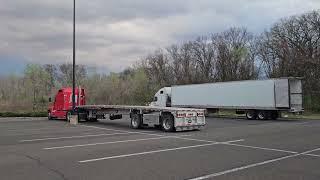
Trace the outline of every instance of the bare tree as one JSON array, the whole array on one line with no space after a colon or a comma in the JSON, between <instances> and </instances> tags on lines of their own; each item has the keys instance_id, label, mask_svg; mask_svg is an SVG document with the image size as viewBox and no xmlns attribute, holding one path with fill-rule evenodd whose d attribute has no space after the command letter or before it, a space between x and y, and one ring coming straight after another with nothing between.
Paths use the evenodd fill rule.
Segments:
<instances>
[{"instance_id":1,"label":"bare tree","mask_svg":"<svg viewBox=\"0 0 320 180\"><path fill-rule=\"evenodd\" d=\"M60 66L59 64L59 69L58 80L62 85L63 86L71 86L72 84L72 71L73 67L72 64L61 64ZM81 84L81 83L86 76L87 74L86 67L83 65L76 65L75 75L76 79L76 84Z\"/></svg>"},{"instance_id":2,"label":"bare tree","mask_svg":"<svg viewBox=\"0 0 320 180\"><path fill-rule=\"evenodd\" d=\"M193 57L194 61L195 61L197 66L196 69L198 70L197 73L196 78L198 82L208 82L212 81L215 64L214 60L215 50L213 46L213 45L208 37L203 36L198 38L192 43Z\"/></svg>"},{"instance_id":3,"label":"bare tree","mask_svg":"<svg viewBox=\"0 0 320 180\"><path fill-rule=\"evenodd\" d=\"M172 84L173 76L172 70L168 60L167 53L166 55L162 49L158 50L153 54L150 55L145 58L144 68L148 75L151 79L153 82L157 82L160 86L165 86L170 85Z\"/></svg>"},{"instance_id":4,"label":"bare tree","mask_svg":"<svg viewBox=\"0 0 320 180\"><path fill-rule=\"evenodd\" d=\"M186 84L195 83L196 81L196 73L197 71L196 67L196 63L193 58L193 46L192 42L187 42L189 43L185 43L180 46L176 45L173 45L168 48L167 49L169 56L171 60L171 64L175 80L175 84Z\"/></svg>"},{"instance_id":5,"label":"bare tree","mask_svg":"<svg viewBox=\"0 0 320 180\"><path fill-rule=\"evenodd\" d=\"M305 77L304 82L305 101L307 106L316 107L320 111L320 101L319 94L313 95L320 87L319 83L320 79L320 13L318 10L298 16L293 16L287 19L283 19L274 25L271 30L264 33L260 36L259 47L259 59L263 64L267 76L270 77L295 76Z\"/></svg>"},{"instance_id":6,"label":"bare tree","mask_svg":"<svg viewBox=\"0 0 320 180\"><path fill-rule=\"evenodd\" d=\"M215 77L217 81L243 80L244 79L253 79L257 78L257 71L255 65L255 51L253 43L254 43L254 36L250 33L244 28L232 28L222 33L212 35L212 42L217 52L216 55Z\"/></svg>"}]
</instances>

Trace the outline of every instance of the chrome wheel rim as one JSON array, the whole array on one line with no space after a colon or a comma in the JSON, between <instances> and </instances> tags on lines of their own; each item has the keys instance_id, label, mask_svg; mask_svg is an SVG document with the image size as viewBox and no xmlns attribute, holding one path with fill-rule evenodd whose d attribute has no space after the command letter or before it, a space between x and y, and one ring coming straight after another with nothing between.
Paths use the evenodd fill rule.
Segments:
<instances>
[{"instance_id":1,"label":"chrome wheel rim","mask_svg":"<svg viewBox=\"0 0 320 180\"><path fill-rule=\"evenodd\" d=\"M132 125L133 127L137 127L138 124L137 119L136 117L132 119Z\"/></svg>"},{"instance_id":2,"label":"chrome wheel rim","mask_svg":"<svg viewBox=\"0 0 320 180\"><path fill-rule=\"evenodd\" d=\"M249 112L248 114L247 112L247 116L250 120L251 119L254 117L253 113Z\"/></svg>"},{"instance_id":3,"label":"chrome wheel rim","mask_svg":"<svg viewBox=\"0 0 320 180\"><path fill-rule=\"evenodd\" d=\"M163 127L167 130L171 128L171 124L170 123L166 118L163 122Z\"/></svg>"},{"instance_id":4,"label":"chrome wheel rim","mask_svg":"<svg viewBox=\"0 0 320 180\"><path fill-rule=\"evenodd\" d=\"M258 119L264 119L265 118L264 114L260 113L259 113L258 117L260 118Z\"/></svg>"}]
</instances>

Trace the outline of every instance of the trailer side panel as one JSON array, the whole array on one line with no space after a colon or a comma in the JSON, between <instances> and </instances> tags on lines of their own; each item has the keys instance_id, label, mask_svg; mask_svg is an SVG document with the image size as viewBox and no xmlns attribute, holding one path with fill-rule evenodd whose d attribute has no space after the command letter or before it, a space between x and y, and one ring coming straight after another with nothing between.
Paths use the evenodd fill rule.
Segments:
<instances>
[{"instance_id":1,"label":"trailer side panel","mask_svg":"<svg viewBox=\"0 0 320 180\"><path fill-rule=\"evenodd\" d=\"M276 108L275 105L275 99L274 80L266 80L262 81L243 81L237 82L215 83L194 85L190 85L178 86L172 87L172 106L195 107L208 107L231 108L237 108L248 107L259 108L266 109L264 108L272 109Z\"/></svg>"}]
</instances>

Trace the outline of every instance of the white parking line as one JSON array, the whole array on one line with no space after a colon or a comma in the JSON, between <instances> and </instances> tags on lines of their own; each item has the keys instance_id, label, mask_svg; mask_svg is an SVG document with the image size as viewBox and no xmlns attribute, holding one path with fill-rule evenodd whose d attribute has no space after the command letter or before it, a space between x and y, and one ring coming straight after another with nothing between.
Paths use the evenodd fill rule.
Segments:
<instances>
[{"instance_id":1,"label":"white parking line","mask_svg":"<svg viewBox=\"0 0 320 180\"><path fill-rule=\"evenodd\" d=\"M41 141L52 140L67 139L80 138L91 137L108 136L118 135L127 134L132 134L133 132L132 133L128 132L124 133L117 133L101 134L97 134L83 135L75 136L59 137L53 137L45 138L33 139L21 140L18 142L26 142Z\"/></svg>"},{"instance_id":2,"label":"white parking line","mask_svg":"<svg viewBox=\"0 0 320 180\"><path fill-rule=\"evenodd\" d=\"M243 141L242 139L240 140L236 140L224 142L219 142L203 144L200 145L186 146L176 148L164 149L157 150L151 151L147 151L138 153L126 154L114 156L105 157L101 158L91 159L79 161L79 163L84 163L98 161L112 159L114 159L128 157L141 155L152 154L162 152L175 151L177 150L188 149L200 147L215 145L217 144L231 142Z\"/></svg>"},{"instance_id":3,"label":"white parking line","mask_svg":"<svg viewBox=\"0 0 320 180\"><path fill-rule=\"evenodd\" d=\"M312 152L320 150L320 148L316 148L318 149L315 149L307 151L301 153L297 153L295 154L282 157L269 160L261 162L248 165L236 168L231 169L216 173L207 175L194 178L188 180L201 180L215 177L231 173L247 169L263 165L279 161L295 157L303 155L307 155Z\"/></svg>"},{"instance_id":4,"label":"white parking line","mask_svg":"<svg viewBox=\"0 0 320 180\"><path fill-rule=\"evenodd\" d=\"M186 140L195 141L201 142L212 143L220 143L218 141L214 141L204 140L191 138L177 137L177 138ZM243 141L243 139L239 140L238 140L235 142Z\"/></svg>"},{"instance_id":5,"label":"white parking line","mask_svg":"<svg viewBox=\"0 0 320 180\"><path fill-rule=\"evenodd\" d=\"M257 149L270 151L285 152L283 153L295 154L299 152L284 150L280 149L268 148L253 146L245 145L238 144L228 143L224 143L224 144L233 146L244 147L248 148Z\"/></svg>"},{"instance_id":6,"label":"white parking line","mask_svg":"<svg viewBox=\"0 0 320 180\"><path fill-rule=\"evenodd\" d=\"M232 142L228 141L229 142L219 142L217 143L233 146L244 147L254 149L264 150L271 151L282 152L292 154L297 154L298 152L286 150L272 148L268 148L255 146L246 145L238 144L233 144L236 142ZM178 137L179 139L183 139L197 141L202 142L213 143L218 141L201 140L201 139L188 138ZM302 155L306 155L309 156L307 155L313 156L315 157L320 156L320 155L312 154L304 154ZM239 142L240 142L240 141L236 141ZM244 140L240 140L242 141Z\"/></svg>"},{"instance_id":7,"label":"white parking line","mask_svg":"<svg viewBox=\"0 0 320 180\"><path fill-rule=\"evenodd\" d=\"M228 145L233 146L243 147L255 149L265 150L270 151L281 152L293 154L297 154L298 152L287 150L278 149L262 147L254 146L245 145L237 144L232 144L235 142L221 142L206 140L190 138L176 137L174 138L183 139L196 141L203 142L212 143L216 143ZM127 131L112 129L99 127L93 126L82 125L82 126L94 128L101 129L117 131L124 132L133 132L131 131ZM154 134L141 132L138 132L136 133L143 134L158 136L164 136L166 135ZM320 155L312 154L308 153L303 154L303 155L316 157L320 157Z\"/></svg>"},{"instance_id":8,"label":"white parking line","mask_svg":"<svg viewBox=\"0 0 320 180\"><path fill-rule=\"evenodd\" d=\"M163 134L156 134L144 132L138 131L128 131L115 129L107 128L99 127L95 126L83 125L79 125L82 126L92 128L107 130L121 132L131 133L142 134L146 135L161 136L165 136L165 134L161 135Z\"/></svg>"},{"instance_id":9,"label":"white parking line","mask_svg":"<svg viewBox=\"0 0 320 180\"><path fill-rule=\"evenodd\" d=\"M305 155L315 157L320 157L320 155L315 154L311 154L310 153L306 154L303 155Z\"/></svg>"},{"instance_id":10,"label":"white parking line","mask_svg":"<svg viewBox=\"0 0 320 180\"><path fill-rule=\"evenodd\" d=\"M299 152L297 152L284 150L278 149L268 148L253 146L246 145L236 144L232 144L235 142L231 142L223 143L225 142L220 142L220 144L222 144L234 146L245 147L247 148L258 149L262 150L275 151L289 153L294 154ZM201 139L185 138L179 137L179 139L183 139L197 141L202 142L213 143L218 141L201 140ZM236 141L239 142L241 141Z\"/></svg>"},{"instance_id":11,"label":"white parking line","mask_svg":"<svg viewBox=\"0 0 320 180\"><path fill-rule=\"evenodd\" d=\"M100 145L113 144L119 143L134 142L142 141L153 140L160 139L171 138L175 138L180 136L163 136L161 137L149 138L139 139L127 140L117 141L103 142L99 143L83 144L73 145L63 146L51 147L43 148L45 150L62 149L67 148L81 147L90 146ZM190 135L181 135L184 136L192 136Z\"/></svg>"}]
</instances>

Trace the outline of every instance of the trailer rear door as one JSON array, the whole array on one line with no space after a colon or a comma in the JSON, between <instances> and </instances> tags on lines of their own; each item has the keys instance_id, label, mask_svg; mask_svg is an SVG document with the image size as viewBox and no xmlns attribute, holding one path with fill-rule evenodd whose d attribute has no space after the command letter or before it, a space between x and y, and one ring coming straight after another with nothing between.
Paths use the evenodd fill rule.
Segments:
<instances>
[{"instance_id":1,"label":"trailer rear door","mask_svg":"<svg viewBox=\"0 0 320 180\"><path fill-rule=\"evenodd\" d=\"M290 95L290 103L291 111L296 112L304 111L303 110L303 104L302 83L301 79L289 79Z\"/></svg>"},{"instance_id":2,"label":"trailer rear door","mask_svg":"<svg viewBox=\"0 0 320 180\"><path fill-rule=\"evenodd\" d=\"M275 82L274 87L275 85L275 104L277 108L289 108L290 106L289 101L289 84L288 79L276 79Z\"/></svg>"}]
</instances>

